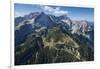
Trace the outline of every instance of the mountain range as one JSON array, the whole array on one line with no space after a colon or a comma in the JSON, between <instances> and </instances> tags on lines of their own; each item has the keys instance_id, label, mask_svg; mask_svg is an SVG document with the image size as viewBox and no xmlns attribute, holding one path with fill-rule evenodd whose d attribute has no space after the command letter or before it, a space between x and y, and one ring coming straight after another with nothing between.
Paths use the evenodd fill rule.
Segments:
<instances>
[{"instance_id":1,"label":"mountain range","mask_svg":"<svg viewBox=\"0 0 100 69\"><path fill-rule=\"evenodd\" d=\"M15 64L17 65L32 64L36 64L53 63L66 62L83 61L92 61L94 58L94 27L93 23L85 20L81 20L77 21L73 20L69 17L67 15L55 16L51 14L47 14L44 12L34 12L27 15L26 15L23 17L16 17L15 20Z\"/></svg>"}]
</instances>

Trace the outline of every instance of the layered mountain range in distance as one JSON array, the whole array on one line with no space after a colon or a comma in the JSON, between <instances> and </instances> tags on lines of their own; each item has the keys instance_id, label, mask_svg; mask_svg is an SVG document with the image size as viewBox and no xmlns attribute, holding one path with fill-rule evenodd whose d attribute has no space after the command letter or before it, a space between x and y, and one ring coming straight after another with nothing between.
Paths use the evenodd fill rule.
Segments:
<instances>
[{"instance_id":1,"label":"layered mountain range in distance","mask_svg":"<svg viewBox=\"0 0 100 69\"><path fill-rule=\"evenodd\" d=\"M94 22L90 22L86 20L72 20L69 16L65 15L57 16L51 14L47 14L44 12L35 12L28 14L22 17L15 17L15 30L14 28L15 34L15 65L21 65L38 64L56 63L72 62L93 61L94 59Z\"/></svg>"}]
</instances>

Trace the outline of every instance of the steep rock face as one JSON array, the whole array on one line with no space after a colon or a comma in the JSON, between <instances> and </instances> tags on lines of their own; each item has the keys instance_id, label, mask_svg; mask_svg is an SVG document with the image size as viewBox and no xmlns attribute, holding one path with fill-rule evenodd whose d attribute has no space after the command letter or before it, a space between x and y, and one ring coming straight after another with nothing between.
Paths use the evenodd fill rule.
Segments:
<instances>
[{"instance_id":1,"label":"steep rock face","mask_svg":"<svg viewBox=\"0 0 100 69\"><path fill-rule=\"evenodd\" d=\"M21 17L17 17L13 18L15 19L15 26L17 26L21 23L23 23L23 21L27 21L35 18L40 14L37 12L33 12L35 13L31 13L22 17L20 16Z\"/></svg>"},{"instance_id":2,"label":"steep rock face","mask_svg":"<svg viewBox=\"0 0 100 69\"><path fill-rule=\"evenodd\" d=\"M42 12L39 16L36 17L34 22L36 23L34 24L40 24L38 25L44 26L49 28L55 25L55 24L49 16Z\"/></svg>"},{"instance_id":3,"label":"steep rock face","mask_svg":"<svg viewBox=\"0 0 100 69\"><path fill-rule=\"evenodd\" d=\"M24 16L25 21L26 20L29 20L34 18L38 16L40 13L36 12L32 13L29 14Z\"/></svg>"}]
</instances>

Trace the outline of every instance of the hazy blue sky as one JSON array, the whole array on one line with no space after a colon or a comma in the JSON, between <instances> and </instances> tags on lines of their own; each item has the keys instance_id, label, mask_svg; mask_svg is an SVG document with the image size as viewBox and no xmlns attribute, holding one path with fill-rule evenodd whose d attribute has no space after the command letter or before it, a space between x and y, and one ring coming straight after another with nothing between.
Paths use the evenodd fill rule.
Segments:
<instances>
[{"instance_id":1,"label":"hazy blue sky","mask_svg":"<svg viewBox=\"0 0 100 69\"><path fill-rule=\"evenodd\" d=\"M48 14L52 14L56 16L65 15L66 14L67 15L74 20L83 20L94 21L94 9L93 8L89 8L75 7L61 6L54 6L48 5L50 6L46 5L42 5L30 4L15 4L15 17L22 16L26 15L24 14L29 14L31 12L42 12L43 11Z\"/></svg>"}]
</instances>

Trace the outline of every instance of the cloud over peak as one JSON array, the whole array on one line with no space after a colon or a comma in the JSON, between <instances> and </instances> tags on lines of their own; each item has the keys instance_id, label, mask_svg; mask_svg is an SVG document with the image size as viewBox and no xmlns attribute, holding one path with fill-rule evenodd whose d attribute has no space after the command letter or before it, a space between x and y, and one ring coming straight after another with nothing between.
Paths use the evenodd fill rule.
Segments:
<instances>
[{"instance_id":1,"label":"cloud over peak","mask_svg":"<svg viewBox=\"0 0 100 69\"><path fill-rule=\"evenodd\" d=\"M67 15L68 13L68 11L63 10L62 11L60 7L55 7L55 8L48 6L41 6L41 8L44 12L48 14L52 14L58 16L63 15Z\"/></svg>"}]
</instances>

